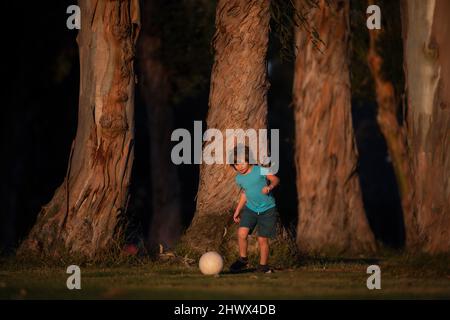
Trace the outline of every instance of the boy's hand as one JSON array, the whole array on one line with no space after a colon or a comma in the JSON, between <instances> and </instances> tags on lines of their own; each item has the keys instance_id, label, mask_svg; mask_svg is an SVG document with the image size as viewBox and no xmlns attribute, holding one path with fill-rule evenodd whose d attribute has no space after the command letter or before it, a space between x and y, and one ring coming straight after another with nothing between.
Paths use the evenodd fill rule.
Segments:
<instances>
[{"instance_id":1,"label":"boy's hand","mask_svg":"<svg viewBox=\"0 0 450 320\"><path fill-rule=\"evenodd\" d=\"M240 221L240 211L236 211L233 216L233 219L235 223L239 223Z\"/></svg>"},{"instance_id":2,"label":"boy's hand","mask_svg":"<svg viewBox=\"0 0 450 320\"><path fill-rule=\"evenodd\" d=\"M272 189L268 186L266 186L262 188L262 193L264 194L268 194L271 190Z\"/></svg>"}]
</instances>

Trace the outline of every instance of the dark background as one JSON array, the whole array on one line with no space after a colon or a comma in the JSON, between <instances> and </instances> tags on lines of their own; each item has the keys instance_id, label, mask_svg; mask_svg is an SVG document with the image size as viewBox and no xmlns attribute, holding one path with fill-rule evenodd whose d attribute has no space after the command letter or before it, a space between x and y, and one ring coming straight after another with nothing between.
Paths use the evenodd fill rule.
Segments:
<instances>
[{"instance_id":1,"label":"dark background","mask_svg":"<svg viewBox=\"0 0 450 320\"><path fill-rule=\"evenodd\" d=\"M4 3L2 68L4 96L1 121L1 186L0 249L3 254L11 253L31 228L41 207L50 201L56 188L62 183L66 172L70 147L76 131L79 81L78 47L75 40L78 31L66 28L66 8L75 1L51 1L11 3ZM393 170L386 149L386 145L376 122L376 104L373 94L373 87L365 61L365 54L368 38L365 26L365 1L352 1L352 56L351 65L353 100L352 113L359 155L359 172L366 211L372 228L378 240L386 246L397 248L404 244L402 212ZM178 1L168 0L161 18L164 62L171 67L174 75L171 111L175 116L174 127L192 130L194 120L205 120L208 106L209 80L213 58L210 40L214 30L214 1ZM280 169L278 174L282 182L275 195L283 221L286 225L295 225L297 214L297 198L293 157L294 128L291 91L293 76L293 59L280 59L281 46L272 26L268 57L271 85L268 97L269 107L269 128L280 128ZM149 146L146 109L137 86L136 99L136 143L129 213L133 235L146 239L152 212L151 208ZM403 89L401 46L398 1L381 1L386 7L383 25L387 30L385 51L388 56L389 76L394 80L399 91ZM183 203L183 228L188 226L194 213L199 171L198 165L182 165L178 167Z\"/></svg>"}]
</instances>

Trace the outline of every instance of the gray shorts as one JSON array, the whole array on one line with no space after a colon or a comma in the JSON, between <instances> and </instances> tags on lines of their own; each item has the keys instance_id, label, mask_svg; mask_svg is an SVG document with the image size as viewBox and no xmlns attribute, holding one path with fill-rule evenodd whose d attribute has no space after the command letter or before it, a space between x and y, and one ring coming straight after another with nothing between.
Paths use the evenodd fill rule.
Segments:
<instances>
[{"instance_id":1,"label":"gray shorts","mask_svg":"<svg viewBox=\"0 0 450 320\"><path fill-rule=\"evenodd\" d=\"M252 210L245 206L242 210L240 220L240 227L245 227L250 229L249 233L250 235L257 226L258 236L270 238L274 238L276 234L276 226L278 218L278 212L276 207L271 208L265 211L258 214Z\"/></svg>"}]
</instances>

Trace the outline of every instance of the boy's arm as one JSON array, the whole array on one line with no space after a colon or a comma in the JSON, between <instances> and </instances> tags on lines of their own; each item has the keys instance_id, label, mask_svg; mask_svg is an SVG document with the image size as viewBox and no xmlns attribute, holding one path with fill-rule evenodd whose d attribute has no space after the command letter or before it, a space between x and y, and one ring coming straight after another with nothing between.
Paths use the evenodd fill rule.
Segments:
<instances>
[{"instance_id":1,"label":"boy's arm","mask_svg":"<svg viewBox=\"0 0 450 320\"><path fill-rule=\"evenodd\" d=\"M247 200L246 197L245 192L242 190L240 194L240 198L237 206L235 212L236 213L240 212L241 210L244 206Z\"/></svg>"},{"instance_id":2,"label":"boy's arm","mask_svg":"<svg viewBox=\"0 0 450 320\"><path fill-rule=\"evenodd\" d=\"M263 188L263 193L267 193L266 194L273 190L275 187L279 185L280 180L277 176L273 175L266 175L266 177L269 181L270 182L269 185Z\"/></svg>"},{"instance_id":3,"label":"boy's arm","mask_svg":"<svg viewBox=\"0 0 450 320\"><path fill-rule=\"evenodd\" d=\"M234 214L233 217L233 218L236 223L239 222L240 218L239 217L241 209L243 208L245 204L247 199L246 198L245 192L242 190L241 192L239 201Z\"/></svg>"}]
</instances>

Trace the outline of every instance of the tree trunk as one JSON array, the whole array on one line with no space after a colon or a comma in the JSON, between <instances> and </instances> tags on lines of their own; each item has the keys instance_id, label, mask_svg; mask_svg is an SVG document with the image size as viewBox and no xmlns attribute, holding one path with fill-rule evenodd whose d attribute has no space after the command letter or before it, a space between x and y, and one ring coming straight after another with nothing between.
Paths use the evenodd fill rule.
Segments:
<instances>
[{"instance_id":1,"label":"tree trunk","mask_svg":"<svg viewBox=\"0 0 450 320\"><path fill-rule=\"evenodd\" d=\"M404 46L404 66L406 78L407 104L407 131L413 180L412 209L405 214L406 242L408 249L415 251L424 251L429 253L450 252L450 159L448 155L450 151L450 62L448 58L450 54L450 45L448 39L450 32L450 23L447 16L450 11L450 3L446 0L431 0L427 1L411 0L402 2L402 15Z\"/></svg>"},{"instance_id":2,"label":"tree trunk","mask_svg":"<svg viewBox=\"0 0 450 320\"><path fill-rule=\"evenodd\" d=\"M207 117L207 128L215 128L220 130L225 138L225 129L265 129L267 112L267 93L269 86L266 75L266 54L268 46L268 38L270 14L269 9L270 1L248 0L218 0L216 12L216 30L213 41L215 52L215 61L213 67L211 79L209 109ZM224 164L202 164L200 168L200 176L195 216L185 236L184 243L191 249L197 252L203 252L207 250L216 250L221 246L225 236L231 232L227 229L232 223L232 214L238 199L239 189L234 181L235 173L231 167L225 164L225 157L228 152L224 152Z\"/></svg>"},{"instance_id":3,"label":"tree trunk","mask_svg":"<svg viewBox=\"0 0 450 320\"><path fill-rule=\"evenodd\" d=\"M151 246L161 244L165 247L171 247L179 237L181 232L181 206L180 183L175 165L171 161L170 155L171 151L171 133L173 129L173 116L169 103L171 92L170 75L161 58L161 33L159 28L152 20L156 19L161 10L162 2L155 0L147 0L143 5L142 13L144 17L138 50L142 75L140 85L142 96L145 101L149 125L151 178L152 194L152 206L153 212L149 232L149 242Z\"/></svg>"},{"instance_id":4,"label":"tree trunk","mask_svg":"<svg viewBox=\"0 0 450 320\"><path fill-rule=\"evenodd\" d=\"M89 257L95 256L110 248L120 233L127 206L131 170L133 161L134 121L134 90L135 78L133 66L135 44L139 29L139 4L137 0L96 1L80 0L82 26L77 38L80 56L80 85L78 127L76 137L73 143L65 180L55 193L52 200L39 212L37 220L28 237L21 245L18 254L32 252L56 256L67 252Z\"/></svg>"},{"instance_id":5,"label":"tree trunk","mask_svg":"<svg viewBox=\"0 0 450 320\"><path fill-rule=\"evenodd\" d=\"M403 212L408 212L411 207L412 183L412 179L408 154L406 140L406 132L404 127L398 122L397 117L399 102L392 82L384 78L382 69L384 63L379 45L380 38L383 30L368 30L369 34L370 43L367 57L368 65L375 83L376 99L378 107L377 110L377 120L387 145L389 154L392 160L393 167L400 194ZM368 5L374 4L374 0L369 0Z\"/></svg>"},{"instance_id":6,"label":"tree trunk","mask_svg":"<svg viewBox=\"0 0 450 320\"><path fill-rule=\"evenodd\" d=\"M310 27L316 29L325 45L310 41L308 33L298 27L296 34L296 44L297 52L293 92L294 100L296 132L296 151L295 160L297 172L297 186L299 201L299 220L297 232L297 242L301 252L309 254L353 254L373 252L376 248L374 238L365 215L357 171L357 153L352 124L351 111L351 97L349 73L349 1L337 0L328 3L324 0L320 0L317 8L312 9L309 18Z\"/></svg>"}]
</instances>

